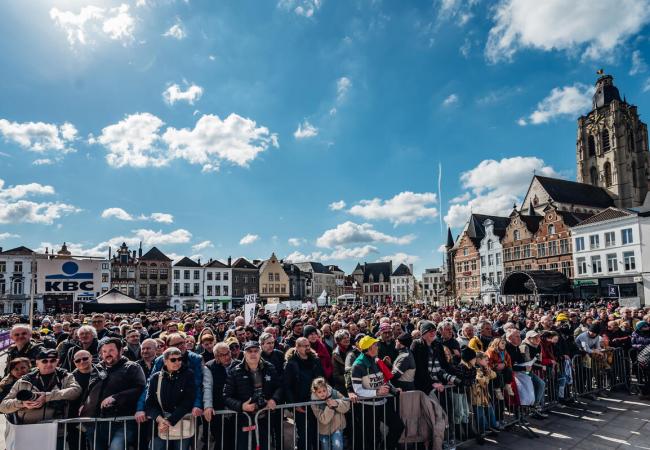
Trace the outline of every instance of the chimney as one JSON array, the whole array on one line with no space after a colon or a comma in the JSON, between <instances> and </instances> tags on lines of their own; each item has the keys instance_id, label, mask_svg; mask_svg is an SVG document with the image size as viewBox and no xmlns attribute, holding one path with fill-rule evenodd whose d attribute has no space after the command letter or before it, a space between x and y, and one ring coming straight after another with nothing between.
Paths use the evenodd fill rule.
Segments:
<instances>
[{"instance_id":1,"label":"chimney","mask_svg":"<svg viewBox=\"0 0 650 450\"><path fill-rule=\"evenodd\" d=\"M142 255L142 241L140 241L138 253L139 253L139 256L141 259Z\"/></svg>"},{"instance_id":2,"label":"chimney","mask_svg":"<svg viewBox=\"0 0 650 450\"><path fill-rule=\"evenodd\" d=\"M198 258L198 264L201 265L201 260L202 259Z\"/></svg>"},{"instance_id":3,"label":"chimney","mask_svg":"<svg viewBox=\"0 0 650 450\"><path fill-rule=\"evenodd\" d=\"M136 259L136 250L133 250L133 258Z\"/></svg>"},{"instance_id":4,"label":"chimney","mask_svg":"<svg viewBox=\"0 0 650 450\"><path fill-rule=\"evenodd\" d=\"M109 245L108 253L108 257L109 261L111 259L112 249Z\"/></svg>"},{"instance_id":5,"label":"chimney","mask_svg":"<svg viewBox=\"0 0 650 450\"><path fill-rule=\"evenodd\" d=\"M230 255L228 258L228 267L231 267L231 261L232 263L231 257Z\"/></svg>"},{"instance_id":6,"label":"chimney","mask_svg":"<svg viewBox=\"0 0 650 450\"><path fill-rule=\"evenodd\" d=\"M409 268L412 276L414 273L414 267L412 263L408 265Z\"/></svg>"}]
</instances>

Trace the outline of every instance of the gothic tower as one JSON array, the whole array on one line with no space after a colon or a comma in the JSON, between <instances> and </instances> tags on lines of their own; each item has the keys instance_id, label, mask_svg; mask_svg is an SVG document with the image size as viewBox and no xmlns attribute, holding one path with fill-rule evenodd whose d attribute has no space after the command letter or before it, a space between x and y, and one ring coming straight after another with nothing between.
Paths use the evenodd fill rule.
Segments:
<instances>
[{"instance_id":1,"label":"gothic tower","mask_svg":"<svg viewBox=\"0 0 650 450\"><path fill-rule=\"evenodd\" d=\"M614 85L612 75L603 75L597 81L593 101L592 111L578 119L577 146L577 181L606 188L612 196L617 207L626 208L641 206L648 191L650 170L648 147L648 134L646 124L640 121L636 106L628 104L625 99L621 100L618 89Z\"/></svg>"}]
</instances>

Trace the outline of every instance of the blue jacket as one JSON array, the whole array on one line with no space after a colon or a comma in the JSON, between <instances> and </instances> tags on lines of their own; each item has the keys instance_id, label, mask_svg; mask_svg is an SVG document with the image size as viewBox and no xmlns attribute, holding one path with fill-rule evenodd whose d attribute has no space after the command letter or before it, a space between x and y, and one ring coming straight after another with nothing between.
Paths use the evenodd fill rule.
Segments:
<instances>
[{"instance_id":1,"label":"blue jacket","mask_svg":"<svg viewBox=\"0 0 650 450\"><path fill-rule=\"evenodd\" d=\"M203 382L202 375L202 356L188 350L183 357L183 363L184 365L188 364L189 368L192 370L195 384L195 395L193 407L203 408L203 393L202 386ZM161 355L155 359L146 387L139 398L136 411L145 411L145 404L148 386L154 374L160 371L163 367L163 356Z\"/></svg>"}]
</instances>

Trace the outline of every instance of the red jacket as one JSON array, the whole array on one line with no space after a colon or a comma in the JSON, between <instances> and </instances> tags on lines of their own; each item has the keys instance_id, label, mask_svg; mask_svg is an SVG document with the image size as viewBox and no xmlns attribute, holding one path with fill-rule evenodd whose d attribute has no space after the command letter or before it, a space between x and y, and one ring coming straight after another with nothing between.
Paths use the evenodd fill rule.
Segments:
<instances>
[{"instance_id":1,"label":"red jacket","mask_svg":"<svg viewBox=\"0 0 650 450\"><path fill-rule=\"evenodd\" d=\"M333 365L332 361L331 356L325 345L319 340L311 347L317 354L320 360L323 370L324 375L327 380L331 380L333 373Z\"/></svg>"},{"instance_id":2,"label":"red jacket","mask_svg":"<svg viewBox=\"0 0 650 450\"><path fill-rule=\"evenodd\" d=\"M558 361L554 354L554 345L550 341L542 339L541 342L541 364L545 366L553 366L553 361Z\"/></svg>"}]
</instances>

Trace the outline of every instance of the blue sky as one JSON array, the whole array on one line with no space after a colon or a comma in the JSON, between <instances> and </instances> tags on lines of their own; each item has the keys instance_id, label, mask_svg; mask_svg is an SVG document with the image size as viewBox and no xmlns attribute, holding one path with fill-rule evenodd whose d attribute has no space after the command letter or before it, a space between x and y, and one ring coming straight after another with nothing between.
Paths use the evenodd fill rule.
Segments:
<instances>
[{"instance_id":1,"label":"blue sky","mask_svg":"<svg viewBox=\"0 0 650 450\"><path fill-rule=\"evenodd\" d=\"M103 254L123 241L156 245L171 256L266 258L272 253L295 260L315 259L351 270L356 263L387 258L415 263L416 273L440 263L447 222L458 232L469 211L504 215L523 194L533 172L575 179L576 118L588 111L596 69L603 67L642 116L650 109L650 73L647 66L650 0L596 1L460 1L297 0L263 1L136 0L130 1L13 1L0 4L1 55L0 98L0 247L23 245L38 249L68 241L75 253Z\"/></svg>"}]
</instances>

